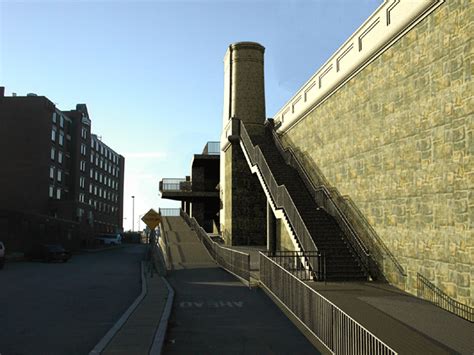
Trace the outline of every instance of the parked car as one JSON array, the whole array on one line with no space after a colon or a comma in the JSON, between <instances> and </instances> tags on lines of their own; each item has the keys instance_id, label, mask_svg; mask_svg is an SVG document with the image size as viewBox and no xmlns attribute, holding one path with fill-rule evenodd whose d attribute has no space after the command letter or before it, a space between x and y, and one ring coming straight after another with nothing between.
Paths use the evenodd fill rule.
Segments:
<instances>
[{"instance_id":1,"label":"parked car","mask_svg":"<svg viewBox=\"0 0 474 355\"><path fill-rule=\"evenodd\" d=\"M4 244L0 241L0 269L2 269L4 265L5 261L5 248Z\"/></svg>"},{"instance_id":2,"label":"parked car","mask_svg":"<svg viewBox=\"0 0 474 355\"><path fill-rule=\"evenodd\" d=\"M62 245L58 244L37 244L39 245L34 245L32 249L25 256L30 260L39 259L50 262L53 261L58 261L67 262L71 257L71 253L65 249Z\"/></svg>"},{"instance_id":3,"label":"parked car","mask_svg":"<svg viewBox=\"0 0 474 355\"><path fill-rule=\"evenodd\" d=\"M118 245L122 243L122 238L121 234L105 234L101 235L96 238L100 243L100 244L109 245Z\"/></svg>"}]
</instances>

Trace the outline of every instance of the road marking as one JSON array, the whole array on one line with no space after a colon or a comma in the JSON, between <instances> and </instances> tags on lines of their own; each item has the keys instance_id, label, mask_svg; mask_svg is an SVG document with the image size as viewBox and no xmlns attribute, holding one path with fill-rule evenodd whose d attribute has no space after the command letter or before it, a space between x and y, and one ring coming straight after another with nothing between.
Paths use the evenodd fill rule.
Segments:
<instances>
[{"instance_id":1,"label":"road marking","mask_svg":"<svg viewBox=\"0 0 474 355\"><path fill-rule=\"evenodd\" d=\"M182 301L179 303L179 307L182 308L241 308L245 305L243 301L225 301L219 300L217 301L211 301L203 302L205 301L196 302L186 301Z\"/></svg>"}]
</instances>

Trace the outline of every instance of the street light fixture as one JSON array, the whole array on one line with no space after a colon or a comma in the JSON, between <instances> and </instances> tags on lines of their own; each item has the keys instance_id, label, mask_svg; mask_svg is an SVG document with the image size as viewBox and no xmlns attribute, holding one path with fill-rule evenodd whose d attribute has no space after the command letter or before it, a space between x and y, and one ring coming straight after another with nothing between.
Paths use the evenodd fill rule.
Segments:
<instances>
[{"instance_id":1,"label":"street light fixture","mask_svg":"<svg viewBox=\"0 0 474 355\"><path fill-rule=\"evenodd\" d=\"M132 198L132 233L134 230L134 206L135 196L131 196Z\"/></svg>"}]
</instances>

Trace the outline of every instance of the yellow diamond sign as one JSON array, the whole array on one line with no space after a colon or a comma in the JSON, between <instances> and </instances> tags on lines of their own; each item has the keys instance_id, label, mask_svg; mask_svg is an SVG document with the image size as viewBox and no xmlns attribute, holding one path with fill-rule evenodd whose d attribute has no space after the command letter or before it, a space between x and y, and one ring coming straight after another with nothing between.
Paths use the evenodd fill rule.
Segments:
<instances>
[{"instance_id":1,"label":"yellow diamond sign","mask_svg":"<svg viewBox=\"0 0 474 355\"><path fill-rule=\"evenodd\" d=\"M142 221L151 229L154 230L161 222L161 216L159 213L152 209L151 209L142 217Z\"/></svg>"}]
</instances>

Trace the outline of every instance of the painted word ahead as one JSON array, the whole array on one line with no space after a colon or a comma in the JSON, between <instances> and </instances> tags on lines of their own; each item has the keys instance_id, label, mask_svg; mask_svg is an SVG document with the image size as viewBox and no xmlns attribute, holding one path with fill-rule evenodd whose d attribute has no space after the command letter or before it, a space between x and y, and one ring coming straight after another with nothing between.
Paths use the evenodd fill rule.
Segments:
<instances>
[{"instance_id":1,"label":"painted word ahead","mask_svg":"<svg viewBox=\"0 0 474 355\"><path fill-rule=\"evenodd\" d=\"M182 308L241 308L245 305L243 301L224 301L220 300L218 301L182 301L179 303L179 307Z\"/></svg>"}]
</instances>

